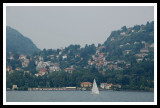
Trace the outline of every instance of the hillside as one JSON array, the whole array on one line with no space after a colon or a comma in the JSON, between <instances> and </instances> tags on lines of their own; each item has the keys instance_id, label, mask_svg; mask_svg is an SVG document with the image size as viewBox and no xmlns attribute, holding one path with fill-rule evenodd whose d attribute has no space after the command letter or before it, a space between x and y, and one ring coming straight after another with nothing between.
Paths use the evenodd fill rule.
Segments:
<instances>
[{"instance_id":1,"label":"hillside","mask_svg":"<svg viewBox=\"0 0 160 108\"><path fill-rule=\"evenodd\" d=\"M31 55L32 54L35 52L39 52L41 50L39 49L38 49L34 43L28 38L24 36L19 32L16 30L8 26L6 28L6 47L7 53L9 52L23 54Z\"/></svg>"},{"instance_id":2,"label":"hillside","mask_svg":"<svg viewBox=\"0 0 160 108\"><path fill-rule=\"evenodd\" d=\"M67 47L55 50L51 49L44 49L40 52L27 57L23 55L17 55L19 59L14 59L17 57L12 58L12 54L10 54L10 58L7 61L8 70L7 81L7 87L11 88L12 84L16 84L23 89L29 87L60 87L73 86L80 87L80 82L92 82L95 78L99 88L101 83L115 84L115 85L119 84L123 90L144 90L148 91L152 88L154 88L154 22L147 22L147 25L136 25L133 27L128 28L125 26L119 30L113 31L107 40L102 44L100 44L96 47L94 44L90 45L85 44L85 47L80 47L80 45L70 45ZM24 72L30 73L24 76ZM15 77L17 79L15 82Z\"/></svg>"},{"instance_id":3,"label":"hillside","mask_svg":"<svg viewBox=\"0 0 160 108\"><path fill-rule=\"evenodd\" d=\"M126 28L126 26L123 26L120 30L114 31L111 34L108 39L104 42L105 50L104 52L108 53L108 57L112 59L115 58L120 58L124 57L123 55L123 51L127 50L131 50L133 53L137 53L143 48L148 48L149 46L150 45L154 43L154 22L149 22L148 21L146 25L135 25L134 27Z\"/></svg>"}]
</instances>

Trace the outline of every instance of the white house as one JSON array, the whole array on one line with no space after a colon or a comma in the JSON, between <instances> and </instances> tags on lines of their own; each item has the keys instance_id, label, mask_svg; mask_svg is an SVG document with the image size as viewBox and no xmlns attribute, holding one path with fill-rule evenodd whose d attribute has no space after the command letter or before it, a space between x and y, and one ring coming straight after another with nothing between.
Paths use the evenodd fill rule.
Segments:
<instances>
[{"instance_id":1,"label":"white house","mask_svg":"<svg viewBox=\"0 0 160 108\"><path fill-rule=\"evenodd\" d=\"M50 66L49 68L49 72L60 71L60 70L59 66L57 66L53 65L55 66Z\"/></svg>"},{"instance_id":2,"label":"white house","mask_svg":"<svg viewBox=\"0 0 160 108\"><path fill-rule=\"evenodd\" d=\"M67 55L66 54L62 56L63 60L67 58Z\"/></svg>"},{"instance_id":3,"label":"white house","mask_svg":"<svg viewBox=\"0 0 160 108\"><path fill-rule=\"evenodd\" d=\"M75 68L65 68L65 72L72 73L74 69Z\"/></svg>"},{"instance_id":4,"label":"white house","mask_svg":"<svg viewBox=\"0 0 160 108\"><path fill-rule=\"evenodd\" d=\"M19 57L19 60L23 60L26 59L26 55L21 54Z\"/></svg>"},{"instance_id":5,"label":"white house","mask_svg":"<svg viewBox=\"0 0 160 108\"><path fill-rule=\"evenodd\" d=\"M107 85L107 83L101 83L100 85L101 89L102 87L104 90Z\"/></svg>"},{"instance_id":6,"label":"white house","mask_svg":"<svg viewBox=\"0 0 160 108\"><path fill-rule=\"evenodd\" d=\"M39 61L43 61L43 57L39 56Z\"/></svg>"}]
</instances>

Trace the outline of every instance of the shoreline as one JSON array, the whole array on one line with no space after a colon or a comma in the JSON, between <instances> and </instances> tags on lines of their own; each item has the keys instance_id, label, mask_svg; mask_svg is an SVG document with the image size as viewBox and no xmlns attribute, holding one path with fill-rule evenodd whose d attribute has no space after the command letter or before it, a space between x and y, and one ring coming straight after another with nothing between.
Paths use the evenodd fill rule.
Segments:
<instances>
[{"instance_id":1,"label":"shoreline","mask_svg":"<svg viewBox=\"0 0 160 108\"><path fill-rule=\"evenodd\" d=\"M5 90L8 91L92 91L90 90ZM103 91L107 91L105 92L110 91L114 91L112 92L116 91L129 92L153 92L154 94L154 91L150 91L140 90L99 90L100 92Z\"/></svg>"}]
</instances>

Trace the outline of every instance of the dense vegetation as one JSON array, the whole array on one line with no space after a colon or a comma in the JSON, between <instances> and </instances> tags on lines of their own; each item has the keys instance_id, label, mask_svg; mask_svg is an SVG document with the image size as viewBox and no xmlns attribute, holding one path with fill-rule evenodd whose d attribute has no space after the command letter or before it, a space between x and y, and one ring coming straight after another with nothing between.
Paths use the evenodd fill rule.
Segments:
<instances>
[{"instance_id":1,"label":"dense vegetation","mask_svg":"<svg viewBox=\"0 0 160 108\"><path fill-rule=\"evenodd\" d=\"M54 50L52 49L45 49L39 53L35 53L27 58L33 58L30 62L28 67L23 68L23 70L27 70L31 73L24 73L24 71L15 71L10 74L7 71L7 88L12 88L12 84L16 84L20 89L24 90L30 87L60 87L73 86L80 87L80 83L85 81L92 82L94 78L96 79L98 86L103 82L115 84L122 84L122 89L129 90L144 90L148 91L150 88L154 88L154 52L153 48L148 46L154 43L154 22L147 22L147 25L137 25L131 28L122 27L121 30L113 31L107 40L101 45L100 43L97 48L94 44L90 45L87 45L83 48L80 47L80 45L71 45L63 49L63 53L61 49ZM61 70L56 72L49 73L42 76L36 76L33 74L37 73L36 68L35 61L39 56L43 57L44 61L50 61L54 63L59 63ZM100 50L100 53L104 53L106 61L111 61L122 60L126 63L121 63L115 64L123 69L118 70L114 68L109 68L107 67L112 65L103 66L102 69L97 68L96 65L89 65L88 62L89 60L93 60L92 55L99 56L95 53L102 45L106 47ZM21 62L18 60L19 54L14 54L14 58L18 58L13 60L7 60L7 65L12 65L13 71L17 67L21 67ZM140 53L140 50L148 47L149 51L142 61L137 62L137 58L135 55ZM71 66L75 68L72 74L64 71L64 69ZM51 55L59 55L58 57L54 56L54 59L50 59L48 56ZM127 54L123 54L125 50L131 50L131 53ZM67 55L67 58L63 59L63 55ZM120 34L125 31L124 35ZM128 68L125 64L129 64ZM143 44L145 40L145 45ZM100 72L103 71L103 74Z\"/></svg>"},{"instance_id":2,"label":"dense vegetation","mask_svg":"<svg viewBox=\"0 0 160 108\"><path fill-rule=\"evenodd\" d=\"M146 25L136 25L133 27L127 29L126 26L122 27L121 30L113 31L109 37L104 43L105 47L105 51L106 53L109 52L108 58L112 58L110 59L116 58L123 59L124 55L123 57L123 51L126 50L131 50L135 53L140 52L138 51L142 48L144 48L144 44L140 42L144 41L149 44L154 43L154 24L153 20L150 24L148 21ZM122 32L124 32L127 34L123 35L119 34ZM121 48L118 46L123 45L123 47ZM131 32L131 30L134 30L134 32ZM136 42L139 44L134 44ZM129 45L125 45L128 43L129 43Z\"/></svg>"},{"instance_id":3,"label":"dense vegetation","mask_svg":"<svg viewBox=\"0 0 160 108\"><path fill-rule=\"evenodd\" d=\"M122 85L122 89L139 90L149 90L149 88L153 88L154 86L154 71L153 66L154 66L153 62L142 62L140 63L134 64L133 66L129 68L122 71L108 70L105 75L100 74L97 69L93 68L87 69L80 69L76 71L75 71L71 74L62 71L58 72L54 72L48 75L40 76L37 77L31 74L25 73L25 75L23 71L16 71L13 73L9 75L7 73L7 87L11 89L13 84L17 84L21 89L26 89L29 87L60 87L71 86L75 86L79 87L81 82L85 82L87 81L92 82L94 78L98 81L97 82L98 86L101 82L104 82L116 84L120 84Z\"/></svg>"}]
</instances>

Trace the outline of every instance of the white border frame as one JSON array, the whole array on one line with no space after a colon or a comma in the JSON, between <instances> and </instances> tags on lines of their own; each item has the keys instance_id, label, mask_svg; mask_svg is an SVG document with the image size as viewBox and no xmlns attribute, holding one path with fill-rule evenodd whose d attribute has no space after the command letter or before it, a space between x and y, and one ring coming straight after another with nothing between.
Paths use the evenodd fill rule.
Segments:
<instances>
[{"instance_id":1,"label":"white border frame","mask_svg":"<svg viewBox=\"0 0 160 108\"><path fill-rule=\"evenodd\" d=\"M6 49L6 14L6 6L154 6L154 102L6 102L6 50L3 50L3 104L6 105L157 105L157 3L3 3L3 49Z\"/></svg>"}]
</instances>

